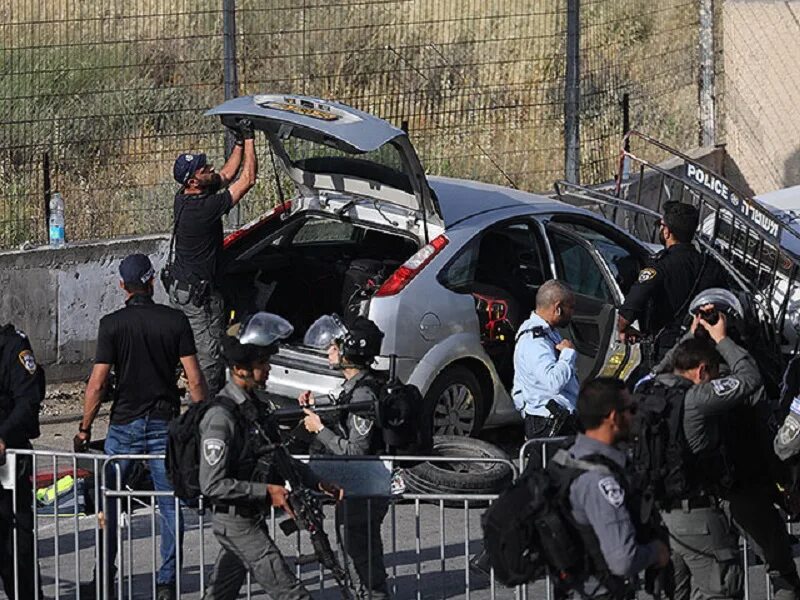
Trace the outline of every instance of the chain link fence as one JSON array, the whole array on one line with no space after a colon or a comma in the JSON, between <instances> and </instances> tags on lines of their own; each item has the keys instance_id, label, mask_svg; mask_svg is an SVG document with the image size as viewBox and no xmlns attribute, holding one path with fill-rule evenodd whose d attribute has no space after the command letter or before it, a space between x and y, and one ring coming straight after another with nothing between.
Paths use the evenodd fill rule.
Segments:
<instances>
[{"instance_id":1,"label":"chain link fence","mask_svg":"<svg viewBox=\"0 0 800 600\"><path fill-rule=\"evenodd\" d=\"M135 0L131 2L8 0L0 9L0 248L46 242L46 199L51 191L61 191L67 202L67 237L71 241L170 231L173 162L178 152L202 150L219 166L225 152L222 126L202 113L224 99L222 0ZM240 95L268 91L301 93L339 100L407 127L429 173L487 181L534 191L547 191L564 173L564 118L568 0L461 0L455 3L420 0L241 0L235 2L238 91ZM628 104L630 124L678 147L695 146L698 136L698 0L668 0L648 7L634 0L580 0L580 162L582 183L611 179ZM241 223L255 217L278 199L267 156L262 151L260 182L242 204Z\"/></svg>"}]
</instances>

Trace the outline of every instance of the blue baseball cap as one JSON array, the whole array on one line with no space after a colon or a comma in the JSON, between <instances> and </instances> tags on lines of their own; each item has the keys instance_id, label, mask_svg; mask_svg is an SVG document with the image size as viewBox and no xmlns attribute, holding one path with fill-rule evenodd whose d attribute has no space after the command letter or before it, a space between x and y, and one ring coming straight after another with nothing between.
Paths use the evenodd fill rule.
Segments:
<instances>
[{"instance_id":1,"label":"blue baseball cap","mask_svg":"<svg viewBox=\"0 0 800 600\"><path fill-rule=\"evenodd\" d=\"M130 283L143 284L152 279L155 273L150 259L145 255L140 253L136 253L127 256L121 261L119 269L120 275L124 283Z\"/></svg>"},{"instance_id":2,"label":"blue baseball cap","mask_svg":"<svg viewBox=\"0 0 800 600\"><path fill-rule=\"evenodd\" d=\"M206 154L192 154L186 153L178 156L175 161L173 169L173 175L176 181L181 185L185 185L192 176L200 169L206 165L207 161Z\"/></svg>"}]
</instances>

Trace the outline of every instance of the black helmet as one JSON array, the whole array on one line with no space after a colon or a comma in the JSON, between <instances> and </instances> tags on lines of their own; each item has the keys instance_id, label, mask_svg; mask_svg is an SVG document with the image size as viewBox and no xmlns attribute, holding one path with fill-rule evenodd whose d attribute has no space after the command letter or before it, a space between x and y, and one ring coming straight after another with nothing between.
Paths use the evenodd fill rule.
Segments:
<instances>
[{"instance_id":1,"label":"black helmet","mask_svg":"<svg viewBox=\"0 0 800 600\"><path fill-rule=\"evenodd\" d=\"M324 351L333 343L337 343L343 358L354 364L368 366L379 353L384 335L374 322L364 317L357 317L346 325L338 315L332 314L322 316L310 326L304 338L304 344Z\"/></svg>"},{"instance_id":2,"label":"black helmet","mask_svg":"<svg viewBox=\"0 0 800 600\"><path fill-rule=\"evenodd\" d=\"M289 322L277 315L265 312L258 312L247 318L239 325L232 328L222 339L222 352L229 365L248 366L257 360L269 357L277 352L280 341L288 338L293 332L293 327Z\"/></svg>"}]
</instances>

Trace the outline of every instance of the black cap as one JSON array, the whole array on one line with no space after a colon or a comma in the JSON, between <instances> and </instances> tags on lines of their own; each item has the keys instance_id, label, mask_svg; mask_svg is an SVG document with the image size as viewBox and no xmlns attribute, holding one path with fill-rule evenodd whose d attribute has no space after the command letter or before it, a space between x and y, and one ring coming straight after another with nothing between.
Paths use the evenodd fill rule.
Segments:
<instances>
[{"instance_id":1,"label":"black cap","mask_svg":"<svg viewBox=\"0 0 800 600\"><path fill-rule=\"evenodd\" d=\"M146 255L140 253L136 253L128 256L123 259L120 265L119 270L122 281L126 283L144 284L154 277L154 270L151 261Z\"/></svg>"}]
</instances>

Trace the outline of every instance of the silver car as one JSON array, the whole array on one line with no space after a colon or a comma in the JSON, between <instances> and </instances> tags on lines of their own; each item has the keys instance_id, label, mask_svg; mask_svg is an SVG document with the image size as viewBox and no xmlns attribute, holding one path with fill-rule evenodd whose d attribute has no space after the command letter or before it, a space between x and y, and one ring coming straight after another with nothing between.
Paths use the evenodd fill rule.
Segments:
<instances>
[{"instance_id":1,"label":"silver car","mask_svg":"<svg viewBox=\"0 0 800 600\"><path fill-rule=\"evenodd\" d=\"M650 251L644 244L597 215L539 195L473 181L426 176L406 133L381 119L341 104L308 97L272 94L242 97L228 101L205 113L219 116L227 126L246 116L266 135L271 151L296 190L270 212L229 235L225 242L225 293L229 310L239 315L261 309L281 314L295 325L295 336L274 358L269 383L272 393L292 399L307 388L323 396L338 383L340 375L327 367L326 355L302 345L304 331L321 314L366 315L386 333L377 366L386 369L393 355L398 377L419 387L426 401L435 404L435 429L442 434L475 435L481 428L519 421L510 398L515 330L533 309L536 290L546 280L557 276L576 291L577 304L573 322L563 334L575 342L581 378L598 374L605 365L624 370L628 353L614 353L617 309Z\"/></svg>"}]
</instances>

